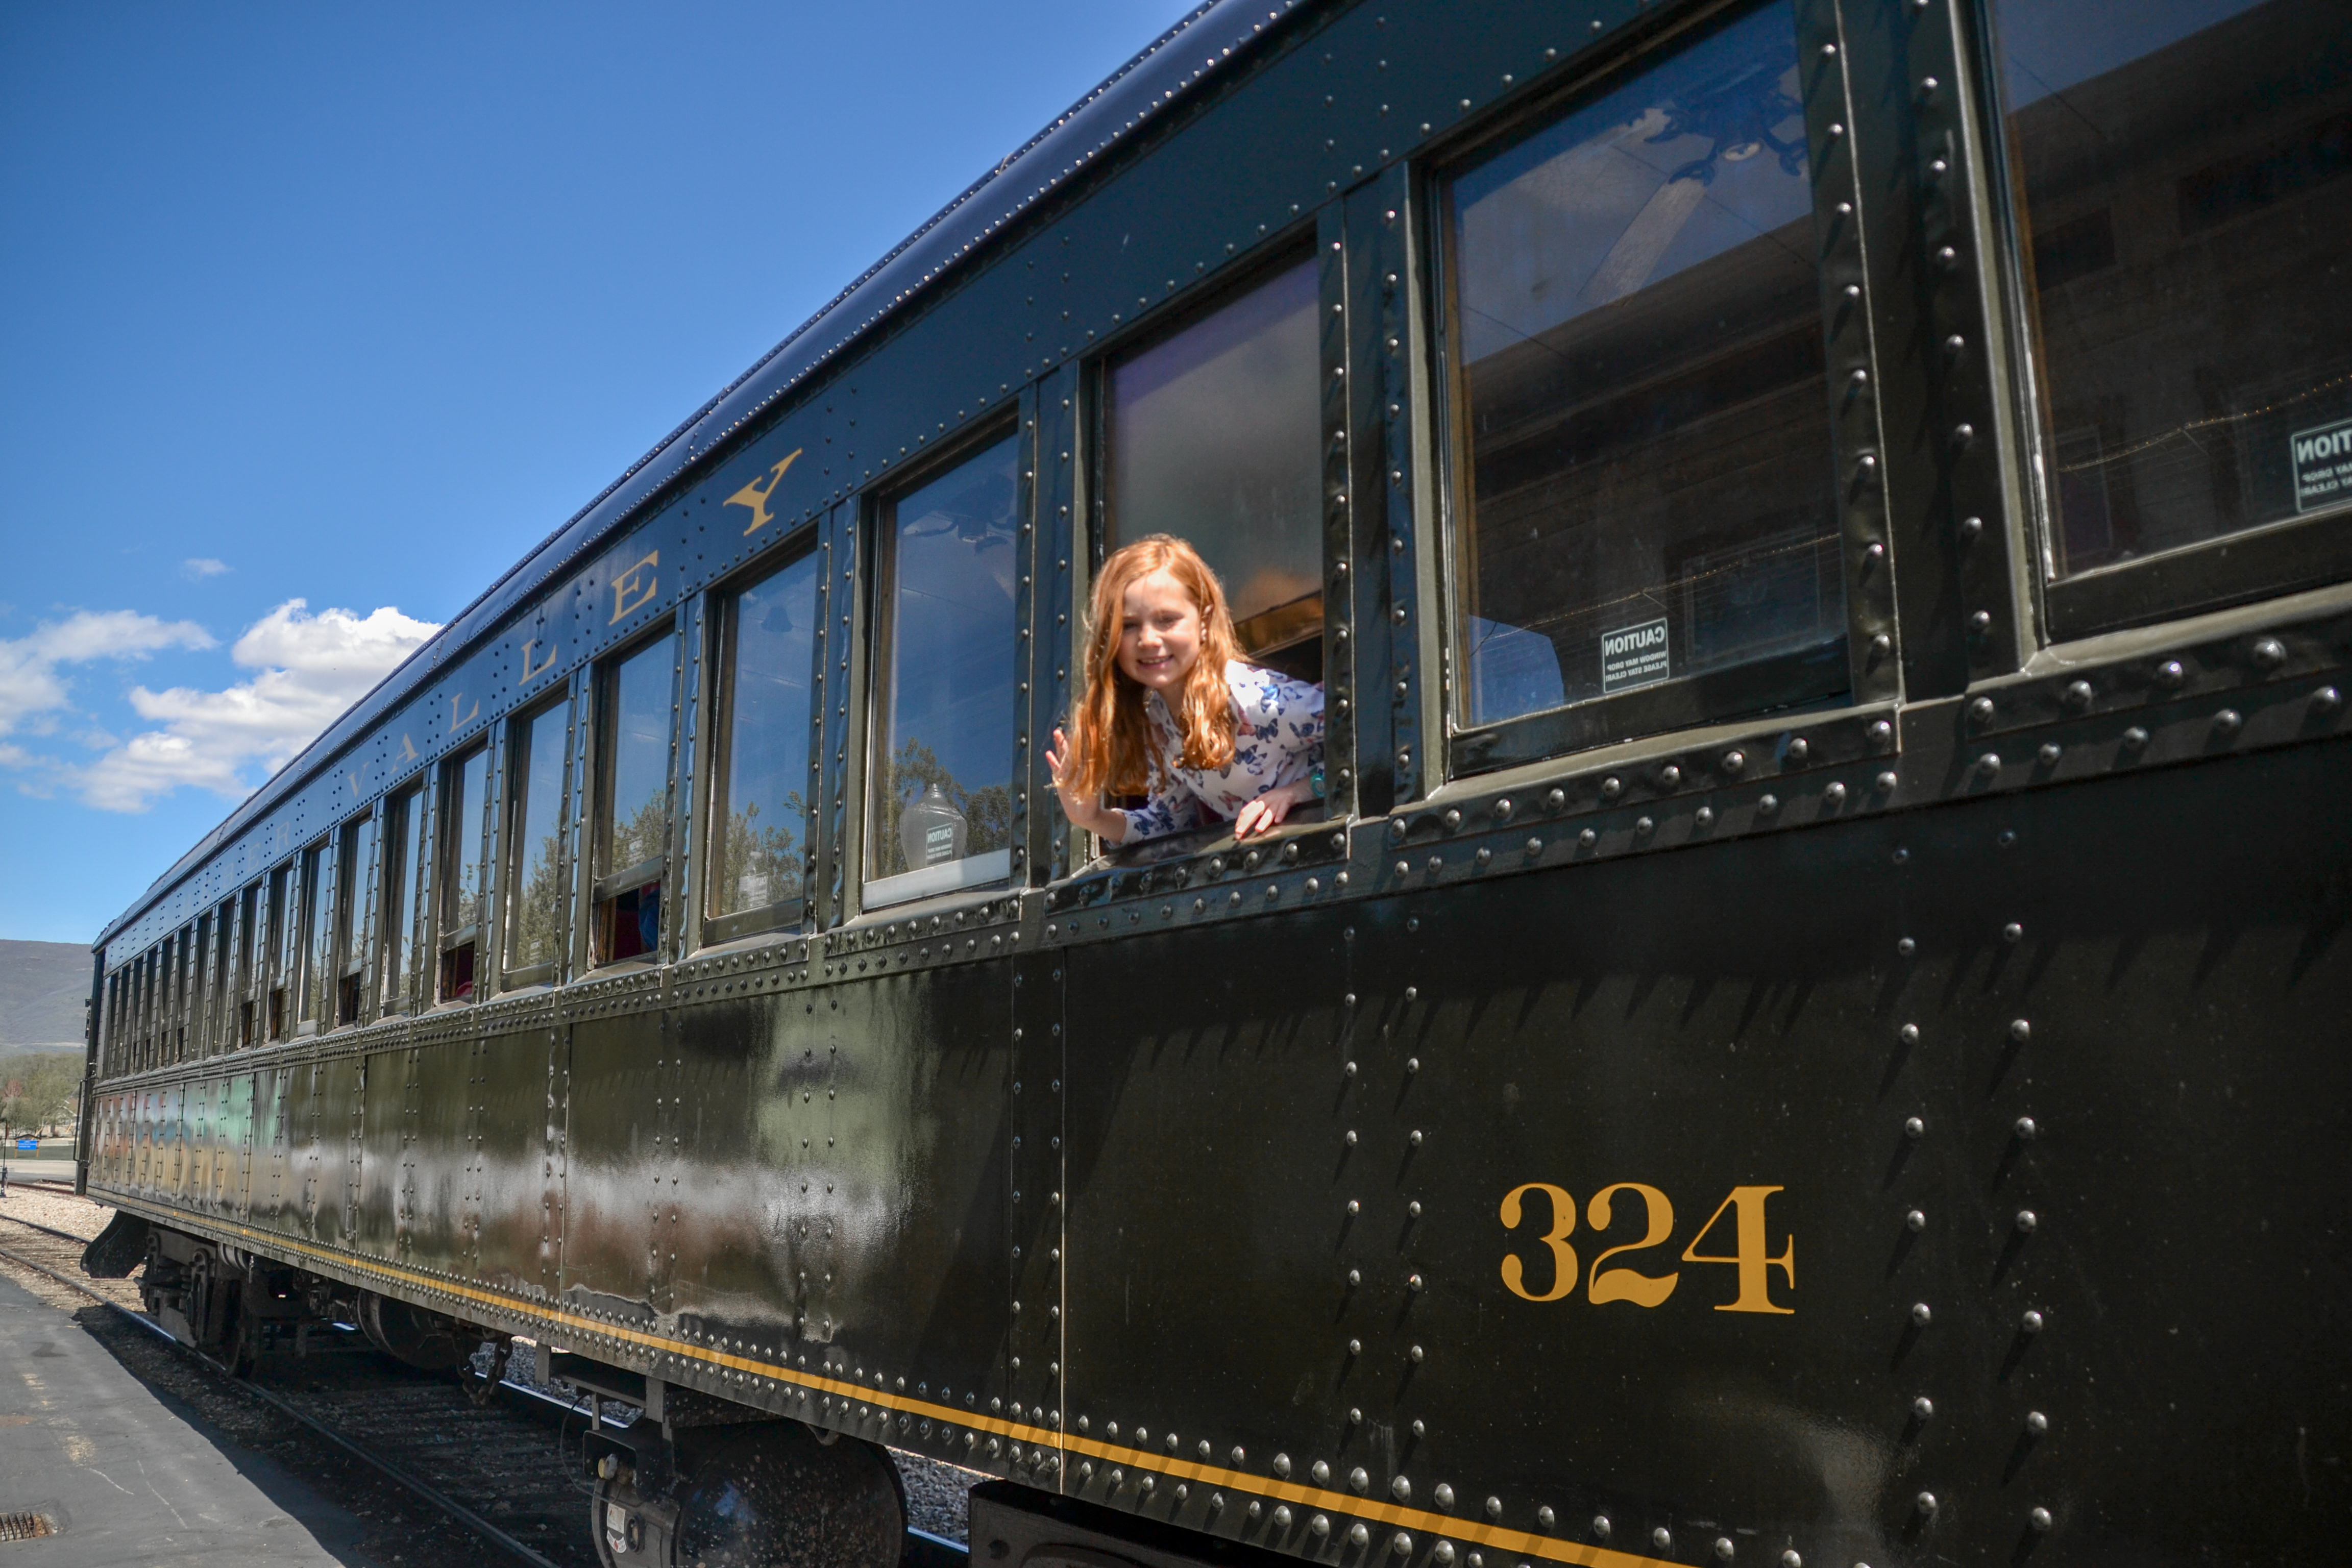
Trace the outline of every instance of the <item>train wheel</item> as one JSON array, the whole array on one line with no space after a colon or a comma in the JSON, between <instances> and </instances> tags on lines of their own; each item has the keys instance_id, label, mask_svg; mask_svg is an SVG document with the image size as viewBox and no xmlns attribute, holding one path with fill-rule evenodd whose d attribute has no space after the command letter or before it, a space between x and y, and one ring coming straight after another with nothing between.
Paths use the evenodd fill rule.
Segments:
<instances>
[{"instance_id":1,"label":"train wheel","mask_svg":"<svg viewBox=\"0 0 2352 1568\"><path fill-rule=\"evenodd\" d=\"M902 1487L896 1467L880 1447L851 1438L824 1443L798 1421L691 1429L679 1435L677 1561L720 1568L785 1563L803 1568L896 1568L905 1545L906 1513ZM601 1552L609 1552L613 1519L600 1490L596 1534ZM613 1553L604 1560L614 1568L642 1559Z\"/></svg>"},{"instance_id":2,"label":"train wheel","mask_svg":"<svg viewBox=\"0 0 2352 1568\"><path fill-rule=\"evenodd\" d=\"M468 1360L478 1342L463 1335L454 1320L396 1300L370 1293L362 1296L357 1315L362 1333L378 1349L410 1366L425 1372L446 1373Z\"/></svg>"}]
</instances>

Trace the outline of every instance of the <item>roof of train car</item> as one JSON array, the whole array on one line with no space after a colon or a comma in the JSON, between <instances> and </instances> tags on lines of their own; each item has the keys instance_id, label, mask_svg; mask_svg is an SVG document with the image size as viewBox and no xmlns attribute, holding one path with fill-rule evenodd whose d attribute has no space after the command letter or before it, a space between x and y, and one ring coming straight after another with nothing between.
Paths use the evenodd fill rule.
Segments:
<instances>
[{"instance_id":1,"label":"roof of train car","mask_svg":"<svg viewBox=\"0 0 2352 1568\"><path fill-rule=\"evenodd\" d=\"M844 352L929 289L940 276L1210 78L1231 68L1247 47L1264 43L1287 18L1314 7L1317 0L1205 0L1014 152L1000 161L662 439L498 579L236 808L103 930L92 944L100 948L236 833L413 693L449 653L484 636L614 531L644 503ZM1202 39L1225 52L1201 56L1186 46Z\"/></svg>"}]
</instances>

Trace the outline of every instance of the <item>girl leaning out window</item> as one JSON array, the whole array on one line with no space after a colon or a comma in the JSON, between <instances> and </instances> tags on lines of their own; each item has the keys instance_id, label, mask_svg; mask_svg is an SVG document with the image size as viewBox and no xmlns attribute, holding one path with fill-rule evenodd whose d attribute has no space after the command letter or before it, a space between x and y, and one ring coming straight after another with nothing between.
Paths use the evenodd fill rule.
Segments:
<instances>
[{"instance_id":1,"label":"girl leaning out window","mask_svg":"<svg viewBox=\"0 0 2352 1568\"><path fill-rule=\"evenodd\" d=\"M1219 579L1188 542L1157 533L1133 542L1107 559L1095 584L1087 635L1085 685L1066 735L1057 729L1047 762L1069 820L1112 844L1128 843L1231 819L1237 840L1266 832L1301 804L1322 795L1323 694L1319 687L1244 663ZM1107 805L1105 796L1148 797L1137 810Z\"/></svg>"}]
</instances>

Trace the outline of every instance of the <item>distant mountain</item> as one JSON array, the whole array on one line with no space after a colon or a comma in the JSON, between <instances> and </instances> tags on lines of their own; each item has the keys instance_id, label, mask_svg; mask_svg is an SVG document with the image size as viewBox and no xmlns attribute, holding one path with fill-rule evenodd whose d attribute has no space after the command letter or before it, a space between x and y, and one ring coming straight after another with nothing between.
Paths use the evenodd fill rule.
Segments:
<instances>
[{"instance_id":1,"label":"distant mountain","mask_svg":"<svg viewBox=\"0 0 2352 1568\"><path fill-rule=\"evenodd\" d=\"M92 959L89 947L69 943L0 940L0 1047L42 1046L79 1047L85 1037L84 1002L89 991Z\"/></svg>"}]
</instances>

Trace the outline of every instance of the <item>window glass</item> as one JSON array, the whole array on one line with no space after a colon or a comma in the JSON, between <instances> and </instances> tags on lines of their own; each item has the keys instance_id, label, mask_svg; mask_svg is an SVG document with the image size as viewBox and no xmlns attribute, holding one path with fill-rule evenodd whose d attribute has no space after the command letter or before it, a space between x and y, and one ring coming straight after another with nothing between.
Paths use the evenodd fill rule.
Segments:
<instances>
[{"instance_id":1,"label":"window glass","mask_svg":"<svg viewBox=\"0 0 2352 1568\"><path fill-rule=\"evenodd\" d=\"M709 881L708 913L717 918L799 900L803 894L802 841L806 826L817 559L811 554L736 595L727 622L725 757L712 804L712 837L716 852Z\"/></svg>"},{"instance_id":2,"label":"window glass","mask_svg":"<svg viewBox=\"0 0 2352 1568\"><path fill-rule=\"evenodd\" d=\"M880 903L1002 879L1009 875L1016 668L1014 585L1017 570L1016 439L1008 437L887 508L873 765L866 902Z\"/></svg>"},{"instance_id":3,"label":"window glass","mask_svg":"<svg viewBox=\"0 0 2352 1568\"><path fill-rule=\"evenodd\" d=\"M2122 7L2090 0L1993 0L1994 45L2019 205L2020 261L2035 339L2053 566L2062 576L2352 502L2352 294L2342 284L2352 217L2352 35L2341 0L2179 0Z\"/></svg>"},{"instance_id":4,"label":"window glass","mask_svg":"<svg viewBox=\"0 0 2352 1568\"><path fill-rule=\"evenodd\" d=\"M373 880L376 841L374 818L363 817L346 825L342 832L336 889L333 952L337 956L335 1023L355 1023L360 1016L364 931L356 928L358 912L366 907L364 902Z\"/></svg>"},{"instance_id":5,"label":"window glass","mask_svg":"<svg viewBox=\"0 0 2352 1568\"><path fill-rule=\"evenodd\" d=\"M1455 551L1459 586L1457 719L1472 726L1682 682L1680 701L1650 700L1593 715L1581 732L1591 741L1812 699L1845 689L1844 613L1810 187L1791 8L1786 0L1751 12L1454 178L1449 192L1454 296L1450 331L1468 495Z\"/></svg>"},{"instance_id":6,"label":"window glass","mask_svg":"<svg viewBox=\"0 0 2352 1568\"><path fill-rule=\"evenodd\" d=\"M330 891L327 871L330 846L323 840L305 851L300 861L302 948L299 1018L315 1023L325 1014L332 983L332 927L322 902Z\"/></svg>"},{"instance_id":7,"label":"window glass","mask_svg":"<svg viewBox=\"0 0 2352 1568\"><path fill-rule=\"evenodd\" d=\"M259 923L261 887L258 883L245 889L240 900L236 939L236 991L237 1001L236 1046L247 1047L257 1043L257 1021L254 991L257 966L261 963Z\"/></svg>"},{"instance_id":8,"label":"window glass","mask_svg":"<svg viewBox=\"0 0 2352 1568\"><path fill-rule=\"evenodd\" d=\"M273 871L268 882L268 929L269 958L267 1005L268 1037L274 1040L287 1037L292 1026L289 994L299 959L296 927L297 896L292 863Z\"/></svg>"},{"instance_id":9,"label":"window glass","mask_svg":"<svg viewBox=\"0 0 2352 1568\"><path fill-rule=\"evenodd\" d=\"M1157 531L1189 540L1224 583L1244 648L1254 658L1311 679L1320 679L1321 458L1318 266L1311 257L1254 289L1110 365L1106 377L1106 548Z\"/></svg>"},{"instance_id":10,"label":"window glass","mask_svg":"<svg viewBox=\"0 0 2352 1568\"><path fill-rule=\"evenodd\" d=\"M472 998L487 871L482 804L487 788L488 753L482 746L445 770L439 820L441 837L441 965L437 995L444 1001Z\"/></svg>"},{"instance_id":11,"label":"window glass","mask_svg":"<svg viewBox=\"0 0 2352 1568\"><path fill-rule=\"evenodd\" d=\"M639 956L657 949L661 928L661 879L667 838L675 651L673 639L663 637L604 671L602 720L604 790L595 944L599 963Z\"/></svg>"},{"instance_id":12,"label":"window glass","mask_svg":"<svg viewBox=\"0 0 2352 1568\"><path fill-rule=\"evenodd\" d=\"M421 792L413 788L392 800L387 817L386 843L388 851L383 875L384 921L383 1001L385 1011L405 1011L416 925L421 824Z\"/></svg>"},{"instance_id":13,"label":"window glass","mask_svg":"<svg viewBox=\"0 0 2352 1568\"><path fill-rule=\"evenodd\" d=\"M608 676L606 722L604 848L600 871L623 871L660 858L667 846L674 654L670 640L663 638L624 661Z\"/></svg>"},{"instance_id":14,"label":"window glass","mask_svg":"<svg viewBox=\"0 0 2352 1568\"><path fill-rule=\"evenodd\" d=\"M563 786L569 706L559 703L515 725L510 765L511 859L506 964L509 970L528 970L556 963L562 952L559 920L562 899Z\"/></svg>"}]
</instances>

